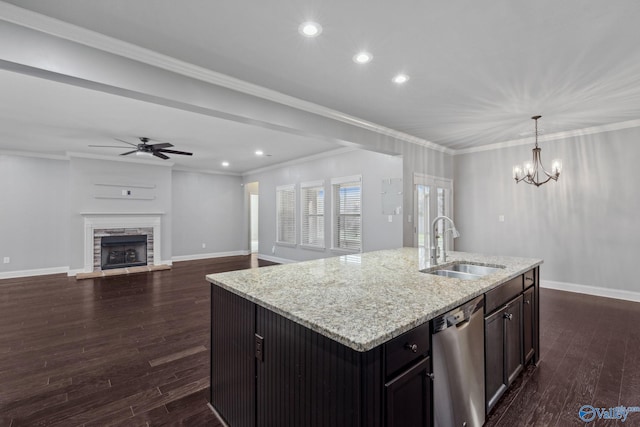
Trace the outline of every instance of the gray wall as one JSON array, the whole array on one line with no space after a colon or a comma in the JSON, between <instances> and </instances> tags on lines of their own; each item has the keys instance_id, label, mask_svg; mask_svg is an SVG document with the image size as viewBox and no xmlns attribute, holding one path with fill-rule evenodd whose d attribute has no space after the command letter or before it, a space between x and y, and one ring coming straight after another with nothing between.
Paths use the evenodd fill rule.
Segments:
<instances>
[{"instance_id":1,"label":"gray wall","mask_svg":"<svg viewBox=\"0 0 640 427\"><path fill-rule=\"evenodd\" d=\"M203 255L247 250L247 242L242 232L244 225L244 218L242 214L244 207L244 190L241 177L177 171L173 171L172 176L172 214L173 220L172 235L173 257ZM204 242L207 248L201 248Z\"/></svg>"},{"instance_id":2,"label":"gray wall","mask_svg":"<svg viewBox=\"0 0 640 427\"><path fill-rule=\"evenodd\" d=\"M244 208L244 191L241 177L176 171L172 171L170 165L136 163L76 157L67 160L0 154L0 227L0 277L5 277L42 272L60 272L83 269L84 264L84 220L81 212L141 213L162 212L162 261L169 261L175 256L191 257L248 250L248 241L244 236L245 222L242 212ZM144 196L152 200L96 198L96 195L119 195L121 187L96 186L95 183L121 183L124 189L129 184L143 184L152 186L148 189L132 188L133 196ZM2 263L4 257L10 257L10 264Z\"/></svg>"},{"instance_id":3,"label":"gray wall","mask_svg":"<svg viewBox=\"0 0 640 427\"><path fill-rule=\"evenodd\" d=\"M260 214L259 233L259 254L290 260L305 260L338 255L330 250L331 235L330 214L332 208L330 193L331 179L345 176L362 175L363 195L362 204L363 234L363 251L402 247L402 215L393 215L393 222L389 223L387 215L383 215L381 198L382 180L386 178L400 178L402 174L402 158L390 156L369 151L354 150L348 152L320 158L245 176L245 183L259 181L259 205ZM320 251L276 245L276 252L271 253L276 240L276 187L281 185L296 184L297 202L299 206L299 183L324 179L326 192L325 205L325 251ZM299 240L300 209L297 205L298 242Z\"/></svg>"},{"instance_id":4,"label":"gray wall","mask_svg":"<svg viewBox=\"0 0 640 427\"><path fill-rule=\"evenodd\" d=\"M550 182L538 188L522 183L516 185L511 177L513 165L530 159L533 144L503 149L455 156L455 220L462 235L456 242L456 250L544 258L540 276L545 280L627 291L640 292L640 283L634 279L639 256L640 228L639 218L640 204L639 180L634 178L640 153L640 127L541 143L543 162L548 167L555 157L563 159L563 171L558 182ZM497 222L500 214L505 216L505 222Z\"/></svg>"},{"instance_id":5,"label":"gray wall","mask_svg":"<svg viewBox=\"0 0 640 427\"><path fill-rule=\"evenodd\" d=\"M0 155L0 272L19 271L37 269L63 267L68 265L69 232L69 210L68 161L27 157ZM10 257L10 264L2 263L4 257Z\"/></svg>"}]
</instances>

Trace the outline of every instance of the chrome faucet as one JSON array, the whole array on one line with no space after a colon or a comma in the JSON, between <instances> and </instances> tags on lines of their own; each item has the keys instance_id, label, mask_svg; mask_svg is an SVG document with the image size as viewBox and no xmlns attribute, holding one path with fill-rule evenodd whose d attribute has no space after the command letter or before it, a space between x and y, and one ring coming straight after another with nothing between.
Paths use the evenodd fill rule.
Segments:
<instances>
[{"instance_id":1,"label":"chrome faucet","mask_svg":"<svg viewBox=\"0 0 640 427\"><path fill-rule=\"evenodd\" d=\"M454 239L460 236L460 235L452 219L446 216L442 215L435 218L432 223L431 227L430 244L431 245L430 250L430 265L437 265L437 248L436 225L439 220L448 220L451 224L451 229L446 229L443 235L443 239L447 231L451 231ZM443 262L446 261L446 253L445 246L443 240Z\"/></svg>"}]
</instances>

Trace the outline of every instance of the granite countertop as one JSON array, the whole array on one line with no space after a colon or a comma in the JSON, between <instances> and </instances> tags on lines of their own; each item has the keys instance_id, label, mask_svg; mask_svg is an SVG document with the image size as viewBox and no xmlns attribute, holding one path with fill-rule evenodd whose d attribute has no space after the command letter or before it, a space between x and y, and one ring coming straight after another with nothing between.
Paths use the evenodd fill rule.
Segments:
<instances>
[{"instance_id":1,"label":"granite countertop","mask_svg":"<svg viewBox=\"0 0 640 427\"><path fill-rule=\"evenodd\" d=\"M422 248L400 248L268 267L207 275L208 281L360 352L367 351L521 274L543 263L541 259L493 256L461 252L448 252L448 261L440 266L462 261L474 264L506 267L477 280L463 280L427 274L420 271L431 267Z\"/></svg>"}]
</instances>

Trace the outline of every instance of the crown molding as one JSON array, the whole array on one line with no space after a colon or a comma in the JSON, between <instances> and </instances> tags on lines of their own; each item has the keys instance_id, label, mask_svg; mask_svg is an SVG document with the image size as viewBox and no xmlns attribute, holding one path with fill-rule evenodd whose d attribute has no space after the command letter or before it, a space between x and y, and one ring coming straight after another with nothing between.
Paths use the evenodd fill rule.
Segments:
<instances>
[{"instance_id":1,"label":"crown molding","mask_svg":"<svg viewBox=\"0 0 640 427\"><path fill-rule=\"evenodd\" d=\"M640 126L640 119L633 120L603 125L568 131L560 132L544 135L538 135L538 141L541 142L565 139L572 137L582 136L631 128ZM497 143L471 148L458 150L454 150L454 155L472 153L495 150L523 145L527 145L534 141L534 136L530 137Z\"/></svg>"},{"instance_id":2,"label":"crown molding","mask_svg":"<svg viewBox=\"0 0 640 427\"><path fill-rule=\"evenodd\" d=\"M294 97L183 61L118 39L4 2L0 2L0 16L3 20L41 32L136 61L202 81L301 110L387 136L449 154L455 154L453 150L427 140L371 122L307 101Z\"/></svg>"}]
</instances>

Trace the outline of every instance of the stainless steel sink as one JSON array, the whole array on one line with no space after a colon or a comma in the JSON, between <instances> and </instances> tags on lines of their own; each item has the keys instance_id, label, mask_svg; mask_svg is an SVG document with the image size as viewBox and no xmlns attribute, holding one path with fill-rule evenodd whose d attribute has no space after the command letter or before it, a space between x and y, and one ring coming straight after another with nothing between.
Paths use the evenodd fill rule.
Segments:
<instances>
[{"instance_id":1,"label":"stainless steel sink","mask_svg":"<svg viewBox=\"0 0 640 427\"><path fill-rule=\"evenodd\" d=\"M462 272L457 271L445 270L440 269L440 270L431 271L429 274L432 274L445 277L456 278L464 280L476 280L483 277L479 275Z\"/></svg>"},{"instance_id":2,"label":"stainless steel sink","mask_svg":"<svg viewBox=\"0 0 640 427\"><path fill-rule=\"evenodd\" d=\"M500 268L494 267L471 264L455 264L445 269L458 272L468 273L470 274L484 276L490 274L500 270Z\"/></svg>"},{"instance_id":3,"label":"stainless steel sink","mask_svg":"<svg viewBox=\"0 0 640 427\"><path fill-rule=\"evenodd\" d=\"M461 263L445 266L440 268L423 270L421 271L426 273L440 276L460 279L465 280L477 280L487 275L491 274L500 270L505 267L493 267L480 265Z\"/></svg>"}]
</instances>

